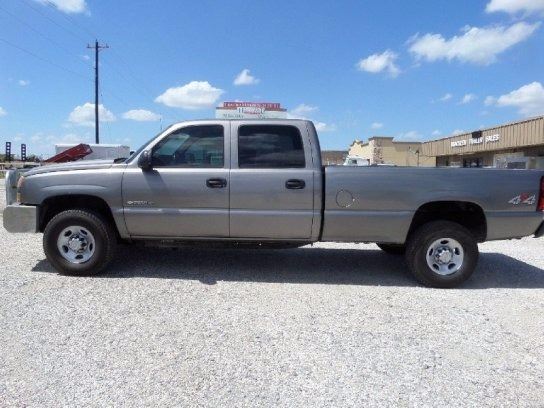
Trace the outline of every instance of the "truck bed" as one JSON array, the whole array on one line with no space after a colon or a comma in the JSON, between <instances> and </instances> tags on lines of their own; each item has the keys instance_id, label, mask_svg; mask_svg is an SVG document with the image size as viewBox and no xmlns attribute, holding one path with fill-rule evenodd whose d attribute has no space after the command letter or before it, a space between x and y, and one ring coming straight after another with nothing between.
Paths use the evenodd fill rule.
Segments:
<instances>
[{"instance_id":1,"label":"truck bed","mask_svg":"<svg viewBox=\"0 0 544 408\"><path fill-rule=\"evenodd\" d=\"M370 167L326 166L324 170L325 183L324 212L324 222L321 239L325 241L347 241L404 243L415 213L425 204L435 202L459 202L474 203L484 211L487 225L485 240L493 240L531 235L543 221L542 213L536 211L540 181L544 174L542 170L505 170L501 169Z\"/></svg>"}]
</instances>

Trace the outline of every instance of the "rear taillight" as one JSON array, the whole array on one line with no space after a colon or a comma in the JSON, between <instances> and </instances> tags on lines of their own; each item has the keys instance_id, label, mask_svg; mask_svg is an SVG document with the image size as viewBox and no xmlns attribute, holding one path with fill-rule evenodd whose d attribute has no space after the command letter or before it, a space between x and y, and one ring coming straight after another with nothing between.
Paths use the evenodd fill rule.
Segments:
<instances>
[{"instance_id":1,"label":"rear taillight","mask_svg":"<svg viewBox=\"0 0 544 408\"><path fill-rule=\"evenodd\" d=\"M540 181L540 191L538 205L537 210L540 211L544 211L544 177L542 177Z\"/></svg>"}]
</instances>

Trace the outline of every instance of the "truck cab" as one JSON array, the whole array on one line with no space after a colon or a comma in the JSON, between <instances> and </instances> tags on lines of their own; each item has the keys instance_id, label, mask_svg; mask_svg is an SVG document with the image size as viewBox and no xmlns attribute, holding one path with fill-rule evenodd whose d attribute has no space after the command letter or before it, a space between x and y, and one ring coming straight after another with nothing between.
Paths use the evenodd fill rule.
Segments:
<instances>
[{"instance_id":1,"label":"truck cab","mask_svg":"<svg viewBox=\"0 0 544 408\"><path fill-rule=\"evenodd\" d=\"M320 198L322 173L319 149L315 144L314 130L304 121L211 121L185 122L174 126L162 137L158 138L128 161L122 181L124 219L128 234L134 239L171 237L191 239L221 238L313 241L318 237L320 225L321 202Z\"/></svg>"}]
</instances>

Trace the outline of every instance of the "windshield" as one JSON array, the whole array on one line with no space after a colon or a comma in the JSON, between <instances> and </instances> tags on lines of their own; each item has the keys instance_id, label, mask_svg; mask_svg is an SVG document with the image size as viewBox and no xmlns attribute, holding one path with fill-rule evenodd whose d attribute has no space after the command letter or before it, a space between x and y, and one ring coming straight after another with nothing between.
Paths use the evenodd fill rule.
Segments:
<instances>
[{"instance_id":1,"label":"windshield","mask_svg":"<svg viewBox=\"0 0 544 408\"><path fill-rule=\"evenodd\" d=\"M146 146L147 146L160 135L164 132L166 131L173 126L173 124L162 130L157 134L150 139L137 149L130 157L125 160L125 163L129 163L138 155L142 152Z\"/></svg>"}]
</instances>

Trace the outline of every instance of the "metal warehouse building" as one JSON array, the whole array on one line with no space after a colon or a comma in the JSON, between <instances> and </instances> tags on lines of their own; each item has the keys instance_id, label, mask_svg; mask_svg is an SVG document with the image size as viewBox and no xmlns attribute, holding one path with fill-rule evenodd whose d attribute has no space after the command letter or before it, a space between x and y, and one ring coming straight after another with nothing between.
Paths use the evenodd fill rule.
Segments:
<instances>
[{"instance_id":1,"label":"metal warehouse building","mask_svg":"<svg viewBox=\"0 0 544 408\"><path fill-rule=\"evenodd\" d=\"M544 169L544 115L536 118L519 121L460 135L432 141L426 142L421 145L421 154L427 157L436 157L436 166L485 167L489 166L501 168Z\"/></svg>"}]
</instances>

